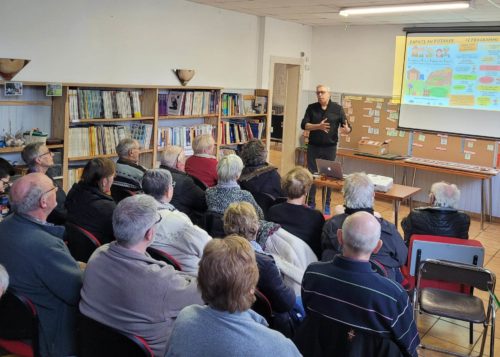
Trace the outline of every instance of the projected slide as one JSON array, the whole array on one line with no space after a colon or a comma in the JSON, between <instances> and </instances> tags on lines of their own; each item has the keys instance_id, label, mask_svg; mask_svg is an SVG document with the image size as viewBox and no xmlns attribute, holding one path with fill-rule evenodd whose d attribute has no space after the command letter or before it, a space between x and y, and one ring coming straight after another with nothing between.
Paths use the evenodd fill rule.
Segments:
<instances>
[{"instance_id":1,"label":"projected slide","mask_svg":"<svg viewBox=\"0 0 500 357\"><path fill-rule=\"evenodd\" d=\"M408 39L402 91L402 104L426 106L473 109L493 111L500 111L500 36L492 36L484 35L480 36L413 37Z\"/></svg>"}]
</instances>

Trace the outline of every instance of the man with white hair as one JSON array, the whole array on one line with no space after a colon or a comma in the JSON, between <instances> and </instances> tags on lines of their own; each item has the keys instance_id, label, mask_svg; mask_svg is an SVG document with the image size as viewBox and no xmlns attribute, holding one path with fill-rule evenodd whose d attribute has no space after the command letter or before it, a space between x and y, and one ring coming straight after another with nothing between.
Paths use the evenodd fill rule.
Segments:
<instances>
[{"instance_id":1,"label":"man with white hair","mask_svg":"<svg viewBox=\"0 0 500 357\"><path fill-rule=\"evenodd\" d=\"M184 149L179 146L169 146L161 153L161 163L160 168L168 170L171 174L176 186L170 203L176 208L187 215L196 222L201 222L201 218L207 209L205 193L200 187L196 185L192 177L185 173L185 165L186 159Z\"/></svg>"},{"instance_id":2,"label":"man with white hair","mask_svg":"<svg viewBox=\"0 0 500 357\"><path fill-rule=\"evenodd\" d=\"M117 203L122 199L131 195L126 191L133 192L141 191L141 180L146 169L138 163L140 155L140 146L137 140L129 138L125 138L120 141L116 148L118 159L116 163L116 175L111 190L112 195Z\"/></svg>"},{"instance_id":3,"label":"man with white hair","mask_svg":"<svg viewBox=\"0 0 500 357\"><path fill-rule=\"evenodd\" d=\"M373 208L375 193L373 183L365 173L354 173L347 176L344 182L343 190L344 200L344 212L336 215L326 222L323 228L321 239L321 243L323 251L321 261L331 260L337 254L342 253L342 247L338 240L337 233L348 216L359 211L364 211L376 216ZM373 253L371 258L383 265L389 278L396 281L401 282L403 278L399 268L406 263L408 250L395 225L387 221L381 217L377 217L381 227L381 234L380 238L383 244L378 251Z\"/></svg>"},{"instance_id":4,"label":"man with white hair","mask_svg":"<svg viewBox=\"0 0 500 357\"><path fill-rule=\"evenodd\" d=\"M197 277L198 271L198 264L202 256L204 247L211 239L207 232L192 223L189 217L178 210L170 203L177 189L177 184L174 189L174 183L171 173L164 169L152 169L145 172L142 182L144 192L155 199L162 220L157 227L154 241L152 247L162 250L174 257L179 263L183 272Z\"/></svg>"},{"instance_id":5,"label":"man with white hair","mask_svg":"<svg viewBox=\"0 0 500 357\"><path fill-rule=\"evenodd\" d=\"M468 239L468 234L470 223L470 217L463 212L457 210L458 203L460 198L460 191L456 185L443 182L436 182L431 187L431 191L429 195L430 201L430 206L417 208L412 211L408 216L403 219L401 223L404 233L404 238L407 245L409 245L412 234L425 234L450 237Z\"/></svg>"},{"instance_id":6,"label":"man with white hair","mask_svg":"<svg viewBox=\"0 0 500 357\"><path fill-rule=\"evenodd\" d=\"M14 212L0 223L0 262L9 271L11 288L30 299L35 306L39 319L39 343L41 356L66 356L76 354L75 337L77 309L82 281L82 273L78 264L70 254L62 239L64 228L47 223L47 218L56 205L56 193L58 189L49 177L42 173L31 173L15 181L10 191L11 204Z\"/></svg>"},{"instance_id":7,"label":"man with white hair","mask_svg":"<svg viewBox=\"0 0 500 357\"><path fill-rule=\"evenodd\" d=\"M3 265L0 264L0 297L6 292L9 284L9 276Z\"/></svg>"},{"instance_id":8,"label":"man with white hair","mask_svg":"<svg viewBox=\"0 0 500 357\"><path fill-rule=\"evenodd\" d=\"M343 355L355 348L362 349L362 345L373 341L365 335L380 337L380 343L370 347L377 348L379 355L392 356L398 347L401 356L417 356L416 350L420 340L413 317L412 306L407 293L400 285L380 275L372 270L369 260L372 254L381 248L383 242L379 239L381 231L380 222L369 212L358 212L347 217L338 233L338 239L343 248L342 255L337 255L333 261L313 263L306 270L302 286L302 297L306 313L306 317L296 336L295 341L301 353L308 356L320 356Z\"/></svg>"},{"instance_id":9,"label":"man with white hair","mask_svg":"<svg viewBox=\"0 0 500 357\"><path fill-rule=\"evenodd\" d=\"M197 279L176 270L165 262L155 260L146 252L146 248L153 242L157 226L161 220L154 198L143 194L139 194L124 199L118 204L113 214L113 228L116 240L97 249L90 258L85 273L83 286L81 293L80 311L84 315L103 324L127 333L139 336L146 340L156 356L164 356L167 344L175 318L183 307L193 304L203 304L200 294L197 290Z\"/></svg>"},{"instance_id":10,"label":"man with white hair","mask_svg":"<svg viewBox=\"0 0 500 357\"><path fill-rule=\"evenodd\" d=\"M352 129L347 119L342 106L330 100L330 89L326 86L321 84L316 87L316 93L318 102L311 104L307 108L301 123L301 129L310 131L307 152L307 166L311 173L317 172L316 159L335 160L339 133L344 134L350 133ZM315 199L316 187L313 185L310 190L308 203L311 208L315 208ZM331 190L327 189L325 210L325 214L330 215L330 204Z\"/></svg>"}]
</instances>

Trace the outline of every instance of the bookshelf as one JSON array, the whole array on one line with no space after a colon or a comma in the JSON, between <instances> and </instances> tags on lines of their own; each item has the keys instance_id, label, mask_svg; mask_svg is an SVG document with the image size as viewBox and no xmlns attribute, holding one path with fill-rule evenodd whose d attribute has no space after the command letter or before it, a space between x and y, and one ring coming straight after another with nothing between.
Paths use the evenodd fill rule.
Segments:
<instances>
[{"instance_id":1,"label":"bookshelf","mask_svg":"<svg viewBox=\"0 0 500 357\"><path fill-rule=\"evenodd\" d=\"M245 125L249 123L260 123L260 138L265 141L269 150L270 116L269 91L260 89L229 91L223 93L239 94L243 102L242 110L230 113L222 110L222 88L202 86L196 87L71 83L63 83L62 97L45 97L45 83L35 82L23 82L24 88L22 97L6 97L0 94L0 136L3 136L1 130L9 131L9 122L12 131L27 130L36 127L49 133L49 137L63 139L63 144L47 145L50 149L60 152L62 170L61 181L66 192L71 187L69 179L75 180L88 160L97 157L116 158L115 147L116 142L106 137L110 130L120 127L132 127L136 125L145 125L150 127L150 138L141 149L140 164L150 168L157 166L156 160L167 143L184 145L189 155L190 142L195 136L208 131L214 136L218 156L219 150L246 142L240 139L238 143L223 143L221 127L230 121ZM0 155L12 160L19 161L22 147L0 148ZM117 94L130 99L130 109L118 110L115 100ZM170 139L174 139L173 132L178 131L175 135L183 135L184 141L179 143L165 141L165 132L171 130ZM75 136L75 130L81 130L85 135ZM177 106L171 104L175 97ZM247 106L245 111L244 100Z\"/></svg>"},{"instance_id":2,"label":"bookshelf","mask_svg":"<svg viewBox=\"0 0 500 357\"><path fill-rule=\"evenodd\" d=\"M270 142L269 138L270 132L270 110L269 91L264 89L255 89L253 90L225 90L221 96L221 118L219 126L219 135L217 141L220 149L233 148L244 143L253 138L261 139L266 145L268 152L270 148Z\"/></svg>"}]
</instances>

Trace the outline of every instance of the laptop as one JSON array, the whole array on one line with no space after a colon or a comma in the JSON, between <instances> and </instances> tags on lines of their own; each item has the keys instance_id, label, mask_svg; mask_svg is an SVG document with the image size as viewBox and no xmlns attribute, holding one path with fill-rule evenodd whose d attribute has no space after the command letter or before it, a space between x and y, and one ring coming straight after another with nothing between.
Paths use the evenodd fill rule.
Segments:
<instances>
[{"instance_id":1,"label":"laptop","mask_svg":"<svg viewBox=\"0 0 500 357\"><path fill-rule=\"evenodd\" d=\"M342 168L340 162L328 160L320 159L316 159L316 164L318 171L320 175L325 175L326 177L338 179L344 179L344 174L343 176Z\"/></svg>"}]
</instances>

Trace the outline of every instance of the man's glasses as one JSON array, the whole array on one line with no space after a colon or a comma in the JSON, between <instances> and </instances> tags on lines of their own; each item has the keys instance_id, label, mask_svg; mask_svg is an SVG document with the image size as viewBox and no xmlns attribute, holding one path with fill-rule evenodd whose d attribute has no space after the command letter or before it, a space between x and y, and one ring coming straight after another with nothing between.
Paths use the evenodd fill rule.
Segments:
<instances>
[{"instance_id":1,"label":"man's glasses","mask_svg":"<svg viewBox=\"0 0 500 357\"><path fill-rule=\"evenodd\" d=\"M41 197L46 194L52 192L50 191L56 190L57 192L58 188L59 187L55 186L50 189L42 193Z\"/></svg>"},{"instance_id":2,"label":"man's glasses","mask_svg":"<svg viewBox=\"0 0 500 357\"><path fill-rule=\"evenodd\" d=\"M322 95L327 93L327 91L316 91L316 95Z\"/></svg>"},{"instance_id":3,"label":"man's glasses","mask_svg":"<svg viewBox=\"0 0 500 357\"><path fill-rule=\"evenodd\" d=\"M158 217L159 217L157 221L148 228L148 231L155 226L161 222L162 218L162 217L158 212Z\"/></svg>"},{"instance_id":4,"label":"man's glasses","mask_svg":"<svg viewBox=\"0 0 500 357\"><path fill-rule=\"evenodd\" d=\"M40 158L47 155L51 155L54 154L50 151L48 151L44 153L37 156L37 158Z\"/></svg>"}]
</instances>

